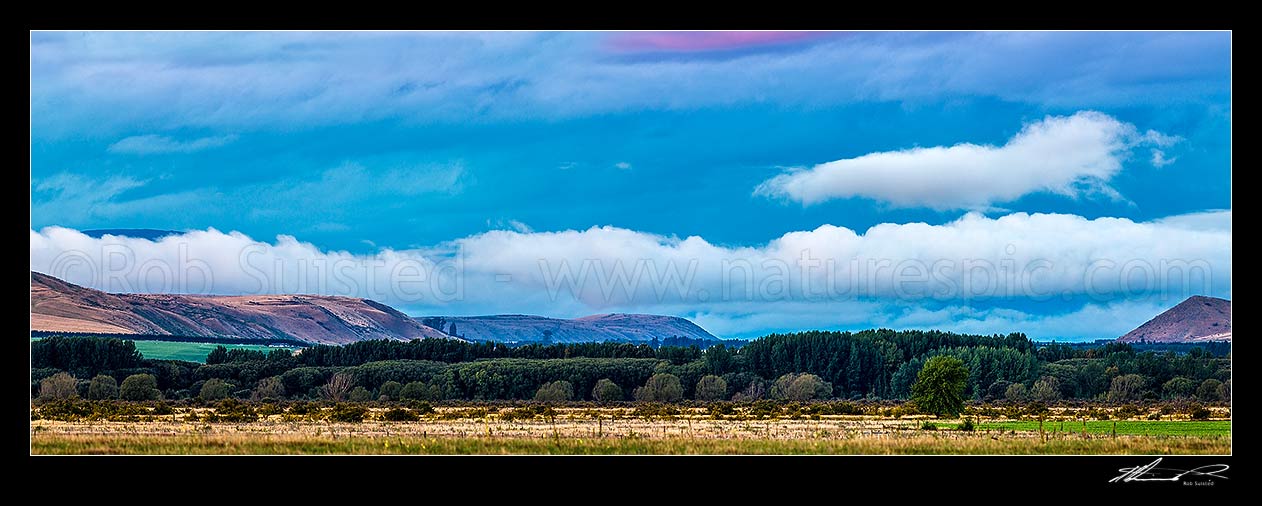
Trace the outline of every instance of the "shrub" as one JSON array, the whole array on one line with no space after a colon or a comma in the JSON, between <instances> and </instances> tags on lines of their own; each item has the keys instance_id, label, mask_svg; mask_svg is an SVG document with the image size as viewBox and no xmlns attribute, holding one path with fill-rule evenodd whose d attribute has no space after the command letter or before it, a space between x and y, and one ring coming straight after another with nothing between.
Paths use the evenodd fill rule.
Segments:
<instances>
[{"instance_id":1,"label":"shrub","mask_svg":"<svg viewBox=\"0 0 1262 506\"><path fill-rule=\"evenodd\" d=\"M1206 420L1210 418L1212 414L1212 411L1201 405L1194 405L1189 411L1189 415L1192 420Z\"/></svg>"},{"instance_id":2,"label":"shrub","mask_svg":"<svg viewBox=\"0 0 1262 506\"><path fill-rule=\"evenodd\" d=\"M408 408L421 415L434 413L435 409L427 402L414 400L407 403Z\"/></svg>"},{"instance_id":3,"label":"shrub","mask_svg":"<svg viewBox=\"0 0 1262 506\"><path fill-rule=\"evenodd\" d=\"M211 422L224 422L233 423L252 422L257 420L257 414L250 405L241 402L234 398L227 398L220 401L215 407L212 413L206 417L206 421Z\"/></svg>"},{"instance_id":4,"label":"shrub","mask_svg":"<svg viewBox=\"0 0 1262 506\"><path fill-rule=\"evenodd\" d=\"M936 431L938 427L936 424L926 420L921 423L920 430L932 431Z\"/></svg>"},{"instance_id":5,"label":"shrub","mask_svg":"<svg viewBox=\"0 0 1262 506\"><path fill-rule=\"evenodd\" d=\"M970 432L975 431L975 425L973 419L969 418L965 418L959 426L958 429L962 431Z\"/></svg>"},{"instance_id":6,"label":"shrub","mask_svg":"<svg viewBox=\"0 0 1262 506\"><path fill-rule=\"evenodd\" d=\"M336 422L351 423L361 423L368 412L367 408L358 405L339 403L328 413L327 418L332 421Z\"/></svg>"},{"instance_id":7,"label":"shrub","mask_svg":"<svg viewBox=\"0 0 1262 506\"><path fill-rule=\"evenodd\" d=\"M381 418L386 421L397 422L409 422L419 420L419 416L418 416L410 410L401 408L393 408L382 413Z\"/></svg>"},{"instance_id":8,"label":"shrub","mask_svg":"<svg viewBox=\"0 0 1262 506\"><path fill-rule=\"evenodd\" d=\"M1115 415L1118 419L1129 419L1137 417L1141 414L1142 410L1138 406L1131 404L1127 404L1116 410Z\"/></svg>"}]
</instances>

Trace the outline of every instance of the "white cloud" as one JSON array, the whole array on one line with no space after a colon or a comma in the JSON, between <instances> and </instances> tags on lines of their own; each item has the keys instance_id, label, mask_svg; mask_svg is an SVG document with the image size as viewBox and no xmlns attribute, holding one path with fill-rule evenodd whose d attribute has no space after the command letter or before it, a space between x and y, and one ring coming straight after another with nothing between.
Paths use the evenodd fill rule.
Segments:
<instances>
[{"instance_id":1,"label":"white cloud","mask_svg":"<svg viewBox=\"0 0 1262 506\"><path fill-rule=\"evenodd\" d=\"M621 170L628 170L632 168L632 166L630 163L623 161L624 162L619 162L615 164L615 167Z\"/></svg>"},{"instance_id":2,"label":"white cloud","mask_svg":"<svg viewBox=\"0 0 1262 506\"><path fill-rule=\"evenodd\" d=\"M1088 219L1073 215L1016 213L994 219L973 213L941 226L918 223L876 225L862 233L831 225L786 234L765 244L746 247L721 247L699 237L675 238L613 227L546 232L495 230L422 249L386 250L366 255L327 251L284 235L269 244L235 232L195 231L154 241L115 237L93 238L59 226L31 232L31 269L108 291L223 293L318 293L372 298L417 314L481 314L505 312L571 316L614 311L666 313L689 316L723 336L749 335L768 330L885 326L949 328L979 332L1038 331L1047 336L1098 336L1099 329L1138 325L1143 320L1104 324L1104 312L1085 320L1000 309L976 309L1013 304L1038 307L1041 300L1071 300L1104 306L1139 299L1178 300L1192 294L1230 295L1231 272L1230 210L1199 213L1146 222L1115 218Z\"/></svg>"},{"instance_id":3,"label":"white cloud","mask_svg":"<svg viewBox=\"0 0 1262 506\"><path fill-rule=\"evenodd\" d=\"M112 153L118 153L140 155L177 153L186 154L223 146L235 141L237 137L233 135L205 137L189 140L179 140L168 136L154 135L141 135L124 138L110 145L107 150Z\"/></svg>"},{"instance_id":4,"label":"white cloud","mask_svg":"<svg viewBox=\"0 0 1262 506\"><path fill-rule=\"evenodd\" d=\"M833 199L864 197L886 202L895 207L927 207L937 209L986 209L997 203L1012 201L1030 193L1049 192L1074 197L1099 193L1116 198L1121 197L1106 183L1122 169L1122 163L1134 146L1143 143L1166 145L1173 142L1172 138L1152 131L1140 136L1134 126L1098 112L1084 111L1067 117L1051 116L1027 125L1002 146L982 145L970 143L872 153L854 158L834 161L781 174L756 187L755 194L784 198L810 205Z\"/></svg>"}]
</instances>

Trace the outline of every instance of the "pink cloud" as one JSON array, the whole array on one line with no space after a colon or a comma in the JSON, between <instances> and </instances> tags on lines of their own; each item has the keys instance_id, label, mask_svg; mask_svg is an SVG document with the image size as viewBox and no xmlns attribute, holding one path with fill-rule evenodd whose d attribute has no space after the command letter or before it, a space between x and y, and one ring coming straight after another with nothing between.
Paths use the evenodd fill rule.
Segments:
<instances>
[{"instance_id":1,"label":"pink cloud","mask_svg":"<svg viewBox=\"0 0 1262 506\"><path fill-rule=\"evenodd\" d=\"M606 42L609 48L621 52L668 52L689 53L719 51L725 51L783 45L812 41L832 36L835 32L816 32L794 31L790 32L766 31L737 31L733 32L630 32L616 34Z\"/></svg>"}]
</instances>

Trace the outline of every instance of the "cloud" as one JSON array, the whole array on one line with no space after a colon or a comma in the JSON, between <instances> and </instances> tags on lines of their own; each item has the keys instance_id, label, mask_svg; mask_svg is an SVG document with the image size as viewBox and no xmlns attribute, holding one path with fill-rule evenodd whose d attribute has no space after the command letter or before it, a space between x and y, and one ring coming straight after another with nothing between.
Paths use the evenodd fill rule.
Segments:
<instances>
[{"instance_id":1,"label":"cloud","mask_svg":"<svg viewBox=\"0 0 1262 506\"><path fill-rule=\"evenodd\" d=\"M71 229L51 227L31 232L31 269L91 287L113 291L220 293L315 293L373 298L416 314L482 314L506 312L574 316L603 312L650 312L689 316L727 336L745 336L771 330L881 326L954 328L978 332L1038 330L1040 336L1100 336L1100 329L1138 325L1142 320L1092 326L1027 308L1070 303L1079 309L1143 301L1143 313L1193 294L1230 295L1231 285L1231 211L1214 211L1145 222L1116 218L1088 219L1075 215L1017 213L993 219L975 213L941 225L914 223L877 225L862 233L830 225L787 234L757 246L720 246L699 237L678 238L613 227L557 231L495 230L423 248L360 254L324 250L290 236L279 236L271 243L211 229L151 240L114 237L91 238ZM1097 324L1109 312L1091 314Z\"/></svg>"},{"instance_id":2,"label":"cloud","mask_svg":"<svg viewBox=\"0 0 1262 506\"><path fill-rule=\"evenodd\" d=\"M741 50L751 50L769 47L806 43L837 36L831 32L771 31L743 32L739 31L718 32L632 32L613 34L606 41L606 46L616 52L639 53L680 53L721 52Z\"/></svg>"},{"instance_id":3,"label":"cloud","mask_svg":"<svg viewBox=\"0 0 1262 506\"><path fill-rule=\"evenodd\" d=\"M622 161L624 162L619 162L614 165L616 169L624 170L628 170L632 168L632 165L628 162Z\"/></svg>"},{"instance_id":4,"label":"cloud","mask_svg":"<svg viewBox=\"0 0 1262 506\"><path fill-rule=\"evenodd\" d=\"M41 34L30 43L31 124L36 137L118 133L140 124L161 128L312 127L393 119L466 123L491 119L569 118L648 109L683 110L739 104L813 107L874 101L919 102L978 97L1068 108L1126 107L1144 104L1193 107L1230 98L1230 33L1215 32L1107 33L1038 33L1022 32L826 34L815 40L787 41L801 33L613 34L587 32L536 33L526 32L245 32L223 33L66 32ZM792 52L737 51L724 58L642 60L611 57L609 39L640 50L685 54L797 44Z\"/></svg>"},{"instance_id":5,"label":"cloud","mask_svg":"<svg viewBox=\"0 0 1262 506\"><path fill-rule=\"evenodd\" d=\"M118 176L94 177L82 174L62 173L33 182L32 216L44 223L57 223L68 226L87 224L97 225L149 213L165 216L172 209L181 209L177 220L166 223L190 223L211 221L230 211L244 217L273 221L286 217L300 217L311 222L310 230L329 232L350 229L344 222L353 220L347 216L359 212L355 219L362 219L363 209L352 205L370 203L372 208L389 209L398 205L387 201L416 197L460 194L469 178L462 163L458 161L440 164L409 164L375 159L373 169L358 162L343 163L303 178L274 180L227 188L212 186L199 187L168 193L156 193L158 189L143 195L128 196L127 191L147 185L151 182Z\"/></svg>"},{"instance_id":6,"label":"cloud","mask_svg":"<svg viewBox=\"0 0 1262 506\"><path fill-rule=\"evenodd\" d=\"M1048 192L1076 198L1086 195L1101 194L1116 198L1121 197L1107 183L1119 172L1132 147L1147 142L1167 142L1169 138L1151 131L1146 135L1139 135L1134 126L1098 112L1086 111L1069 116L1050 116L1025 126L1003 146L981 145L970 143L874 153L820 164L808 169L793 170L763 182L755 190L755 194L783 198L809 205L835 199L865 197L885 202L895 207L927 207L935 209L987 209L998 203L1009 202L1031 193Z\"/></svg>"},{"instance_id":7,"label":"cloud","mask_svg":"<svg viewBox=\"0 0 1262 506\"><path fill-rule=\"evenodd\" d=\"M155 135L141 135L128 137L120 140L109 146L107 150L112 153L117 153L139 155L179 153L186 154L223 146L235 141L237 137L233 135L205 137L184 141L165 136Z\"/></svg>"}]
</instances>

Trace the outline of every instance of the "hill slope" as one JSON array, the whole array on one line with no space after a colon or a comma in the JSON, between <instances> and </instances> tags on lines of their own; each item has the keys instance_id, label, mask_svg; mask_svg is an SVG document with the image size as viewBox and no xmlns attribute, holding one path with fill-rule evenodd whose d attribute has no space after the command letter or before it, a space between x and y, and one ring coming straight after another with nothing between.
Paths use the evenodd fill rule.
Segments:
<instances>
[{"instance_id":1,"label":"hill slope","mask_svg":"<svg viewBox=\"0 0 1262 506\"><path fill-rule=\"evenodd\" d=\"M1166 343L1173 343L1207 341L1231 341L1231 301L1213 297L1193 296L1164 312L1118 339L1121 342L1135 342L1142 341Z\"/></svg>"},{"instance_id":2,"label":"hill slope","mask_svg":"<svg viewBox=\"0 0 1262 506\"><path fill-rule=\"evenodd\" d=\"M31 272L31 326L32 330L258 338L263 339L288 338L311 343L340 344L369 339L409 340L419 338L449 338L444 334L429 328L394 309L370 300L346 297L304 295L206 296L154 294L113 294L75 285L45 274Z\"/></svg>"},{"instance_id":3,"label":"hill slope","mask_svg":"<svg viewBox=\"0 0 1262 506\"><path fill-rule=\"evenodd\" d=\"M609 341L620 342L647 343L655 337L662 339L675 336L714 341L720 340L691 321L679 317L642 314L602 314L573 319L560 319L529 315L499 315L468 317L441 317L445 331L454 323L460 336L468 340L528 343L541 343L545 341L545 332L551 332L546 338L554 343L597 342Z\"/></svg>"}]
</instances>

